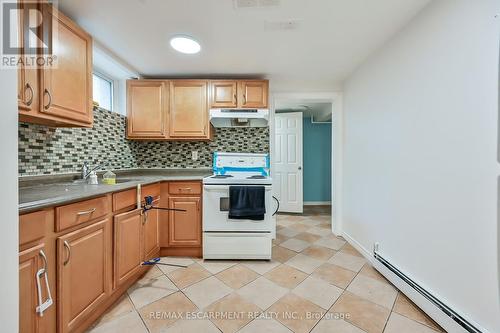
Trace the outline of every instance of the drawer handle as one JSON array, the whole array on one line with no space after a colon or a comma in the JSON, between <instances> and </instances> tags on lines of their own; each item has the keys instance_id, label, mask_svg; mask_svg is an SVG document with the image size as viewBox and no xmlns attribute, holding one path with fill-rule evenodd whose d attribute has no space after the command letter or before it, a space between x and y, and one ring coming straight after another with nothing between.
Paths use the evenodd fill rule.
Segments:
<instances>
[{"instance_id":1,"label":"drawer handle","mask_svg":"<svg viewBox=\"0 0 500 333\"><path fill-rule=\"evenodd\" d=\"M48 275L47 270L48 266L47 259L45 254L42 249L39 253L43 260L44 264L43 268L37 271L36 275L36 279L38 296L38 304L39 304L36 308L36 313L38 313L40 317L44 317L43 316L44 311L48 309L53 303L53 301L48 280ZM41 279L44 275L46 290L47 288L47 299L42 303Z\"/></svg>"},{"instance_id":2,"label":"drawer handle","mask_svg":"<svg viewBox=\"0 0 500 333\"><path fill-rule=\"evenodd\" d=\"M67 250L68 254L67 258L63 263L64 267L65 266L69 263L71 256L71 248L68 242L66 241L64 241L63 244L64 246Z\"/></svg>"},{"instance_id":3,"label":"drawer handle","mask_svg":"<svg viewBox=\"0 0 500 333\"><path fill-rule=\"evenodd\" d=\"M193 189L191 188L179 188L179 191L190 191Z\"/></svg>"},{"instance_id":4,"label":"drawer handle","mask_svg":"<svg viewBox=\"0 0 500 333\"><path fill-rule=\"evenodd\" d=\"M96 210L96 208L92 208L92 209L86 211L82 211L78 212L77 213L78 216L87 215L94 213Z\"/></svg>"}]
</instances>

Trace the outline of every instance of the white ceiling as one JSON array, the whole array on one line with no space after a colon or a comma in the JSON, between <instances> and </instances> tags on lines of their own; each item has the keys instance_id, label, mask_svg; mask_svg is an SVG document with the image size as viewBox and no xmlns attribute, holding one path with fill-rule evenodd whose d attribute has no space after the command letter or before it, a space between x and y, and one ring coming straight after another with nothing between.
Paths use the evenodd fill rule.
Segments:
<instances>
[{"instance_id":1,"label":"white ceiling","mask_svg":"<svg viewBox=\"0 0 500 333\"><path fill-rule=\"evenodd\" d=\"M232 0L58 0L60 9L74 19L102 44L143 76L235 76L264 77L271 80L271 91L330 91L339 89L343 80L373 52L405 25L419 11L431 0L281 0L279 6L241 9L236 9ZM175 34L188 34L199 40L203 49L198 55L183 55L171 50L168 39ZM276 26L291 19L296 28L285 30L276 30Z\"/></svg>"},{"instance_id":2,"label":"white ceiling","mask_svg":"<svg viewBox=\"0 0 500 333\"><path fill-rule=\"evenodd\" d=\"M304 118L308 118L313 117L317 121L331 121L332 117L332 103L315 102L305 101L292 101L288 102L280 102L276 103L275 107L276 113L285 112L302 112Z\"/></svg>"}]
</instances>

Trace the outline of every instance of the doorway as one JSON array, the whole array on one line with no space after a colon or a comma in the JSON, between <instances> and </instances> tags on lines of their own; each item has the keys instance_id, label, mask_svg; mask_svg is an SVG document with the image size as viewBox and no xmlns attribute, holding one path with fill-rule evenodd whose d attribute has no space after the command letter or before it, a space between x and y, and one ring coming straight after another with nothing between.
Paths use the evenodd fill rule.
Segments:
<instances>
[{"instance_id":1,"label":"doorway","mask_svg":"<svg viewBox=\"0 0 500 333\"><path fill-rule=\"evenodd\" d=\"M338 93L274 93L272 97L270 132L271 150L271 174L273 178L273 187L275 196L280 200L280 213L308 214L317 212L331 211L331 222L333 234L341 235L341 209L342 135L342 95Z\"/></svg>"},{"instance_id":2,"label":"doorway","mask_svg":"<svg viewBox=\"0 0 500 333\"><path fill-rule=\"evenodd\" d=\"M281 102L276 105L275 112L275 129L274 133L275 139L274 179L275 193L280 202L280 212L291 213L304 213L304 206L313 206L307 208L319 209L315 206L331 206L331 189L332 121L332 103L296 102Z\"/></svg>"}]
</instances>

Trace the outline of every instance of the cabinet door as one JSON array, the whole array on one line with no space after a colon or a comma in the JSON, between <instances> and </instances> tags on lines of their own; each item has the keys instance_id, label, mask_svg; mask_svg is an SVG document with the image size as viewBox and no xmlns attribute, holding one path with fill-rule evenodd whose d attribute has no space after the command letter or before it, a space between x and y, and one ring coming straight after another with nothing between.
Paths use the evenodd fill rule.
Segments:
<instances>
[{"instance_id":1,"label":"cabinet door","mask_svg":"<svg viewBox=\"0 0 500 333\"><path fill-rule=\"evenodd\" d=\"M51 6L44 6L44 10L48 13L45 17L51 17L52 21L51 33L53 53L57 60L55 66L39 71L42 75L42 100L41 112L50 116L86 123L90 127L93 121L92 112L92 39L87 33L56 9Z\"/></svg>"},{"instance_id":2,"label":"cabinet door","mask_svg":"<svg viewBox=\"0 0 500 333\"><path fill-rule=\"evenodd\" d=\"M168 98L168 81L148 80L129 80L127 83L127 134L128 138L167 138L167 132Z\"/></svg>"},{"instance_id":3,"label":"cabinet door","mask_svg":"<svg viewBox=\"0 0 500 333\"><path fill-rule=\"evenodd\" d=\"M208 100L207 98L208 82L203 80L179 80L172 81L170 97L171 102L170 105L169 130L170 128L169 136L172 138L208 138Z\"/></svg>"},{"instance_id":4,"label":"cabinet door","mask_svg":"<svg viewBox=\"0 0 500 333\"><path fill-rule=\"evenodd\" d=\"M251 80L249 81L240 81L239 94L238 100L240 108L267 108L268 104L268 80Z\"/></svg>"},{"instance_id":5,"label":"cabinet door","mask_svg":"<svg viewBox=\"0 0 500 333\"><path fill-rule=\"evenodd\" d=\"M18 107L20 112L23 112L28 114L37 112L39 105L39 94L38 71L34 68L30 68L23 65L20 65L18 69ZM34 45L39 41L35 34L30 33L30 29L42 29L39 27L35 28L29 27L29 12L30 8L39 9L39 6L35 3L24 0L20 0L18 4L20 11L18 17L18 26L19 30L18 35L18 45L21 45L23 54L28 54L29 46ZM29 54L33 56L37 54Z\"/></svg>"},{"instance_id":6,"label":"cabinet door","mask_svg":"<svg viewBox=\"0 0 500 333\"><path fill-rule=\"evenodd\" d=\"M169 226L168 230L169 236L169 246L201 246L201 216L200 211L201 199L198 197L169 197L169 208L184 209L187 211L170 211L169 218Z\"/></svg>"},{"instance_id":7,"label":"cabinet door","mask_svg":"<svg viewBox=\"0 0 500 333\"><path fill-rule=\"evenodd\" d=\"M143 254L143 218L141 208L133 211L121 214L114 217L114 284L115 288L127 281L127 279L139 271L142 262Z\"/></svg>"},{"instance_id":8,"label":"cabinet door","mask_svg":"<svg viewBox=\"0 0 500 333\"><path fill-rule=\"evenodd\" d=\"M57 238L58 258L58 284L59 298L58 302L59 326L59 332L69 332L79 325L110 293L111 271L111 250L109 242L109 229L110 223L107 219L90 226Z\"/></svg>"},{"instance_id":9,"label":"cabinet door","mask_svg":"<svg viewBox=\"0 0 500 333\"><path fill-rule=\"evenodd\" d=\"M155 255L156 255L159 249L159 210L151 209L145 213L144 220L144 247L145 259L147 260L151 259ZM153 202L153 206L158 207L160 202L159 198Z\"/></svg>"},{"instance_id":10,"label":"cabinet door","mask_svg":"<svg viewBox=\"0 0 500 333\"><path fill-rule=\"evenodd\" d=\"M231 80L222 80L218 81L210 81L211 108L237 108L237 81Z\"/></svg>"},{"instance_id":11,"label":"cabinet door","mask_svg":"<svg viewBox=\"0 0 500 333\"><path fill-rule=\"evenodd\" d=\"M19 258L19 333L28 333L39 332L41 331L40 322L41 317L36 313L36 307L38 306L37 275L38 270L43 267L41 252L44 250L43 243L20 253ZM45 288L45 282L41 285Z\"/></svg>"}]
</instances>

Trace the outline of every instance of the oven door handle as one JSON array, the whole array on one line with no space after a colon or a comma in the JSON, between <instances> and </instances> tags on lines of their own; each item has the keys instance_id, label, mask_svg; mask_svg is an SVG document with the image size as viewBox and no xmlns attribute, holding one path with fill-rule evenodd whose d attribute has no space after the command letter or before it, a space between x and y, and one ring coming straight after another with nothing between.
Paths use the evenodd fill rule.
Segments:
<instances>
[{"instance_id":1,"label":"oven door handle","mask_svg":"<svg viewBox=\"0 0 500 333\"><path fill-rule=\"evenodd\" d=\"M231 185L204 185L203 188L207 191L216 191L225 190L227 191ZM266 191L270 191L272 188L272 186L270 185L264 185ZM246 186L253 186L251 185L243 185ZM263 186L261 185L253 185L256 186Z\"/></svg>"},{"instance_id":2,"label":"oven door handle","mask_svg":"<svg viewBox=\"0 0 500 333\"><path fill-rule=\"evenodd\" d=\"M280 206L280 203L278 199L274 196L271 197L276 201L277 205L275 212L271 215L274 216L275 216L279 210Z\"/></svg>"}]
</instances>

